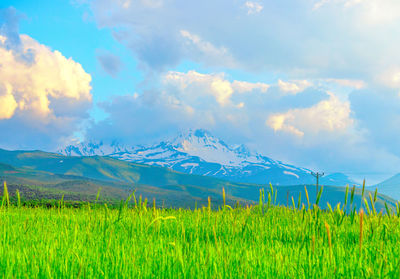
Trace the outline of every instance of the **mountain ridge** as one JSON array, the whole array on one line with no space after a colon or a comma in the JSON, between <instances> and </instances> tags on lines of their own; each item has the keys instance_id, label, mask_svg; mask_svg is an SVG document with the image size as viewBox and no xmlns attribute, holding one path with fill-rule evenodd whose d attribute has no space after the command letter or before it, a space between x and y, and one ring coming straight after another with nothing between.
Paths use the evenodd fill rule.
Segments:
<instances>
[{"instance_id":1,"label":"mountain ridge","mask_svg":"<svg viewBox=\"0 0 400 279\"><path fill-rule=\"evenodd\" d=\"M157 165L188 174L194 174L214 177L240 183L251 183L260 184L271 183L275 185L285 185L308 184L314 183L314 178L310 175L311 170L278 161L251 150L245 144L235 145L229 145L206 130L202 129L191 129L171 139L166 139L154 144L131 146L120 144L115 140L108 144L103 141L90 141L68 146L57 151L60 154L68 156L109 156L120 160L150 165ZM321 184L336 185L357 184L350 178L342 174L339 180L337 174L324 176L321 180Z\"/></svg>"},{"instance_id":2,"label":"mountain ridge","mask_svg":"<svg viewBox=\"0 0 400 279\"><path fill-rule=\"evenodd\" d=\"M122 161L110 157L98 156L87 157L67 156L39 151L9 151L0 149L0 182L4 181L13 186L13 195L18 188L24 198L52 197L59 200L64 194L74 199L94 200L98 189L102 188L102 196L108 199L120 200L125 199L134 189L137 197L141 195L151 201L155 199L158 206L177 207L184 207L207 206L209 196L214 206L220 206L223 202L222 189L225 189L227 203L233 206L237 201L243 204L253 204L259 200L260 190L264 188L268 193L270 186L265 184L261 185L257 184L236 183L212 177L186 174L158 166L152 166ZM287 186L276 186L273 191L277 193L277 204L288 205L293 198L297 202L301 195L303 204L307 205L305 186L307 187L310 204L314 204L316 196L316 185L289 185ZM321 208L326 208L328 202L333 206L344 202L346 187L324 186L320 204ZM395 200L378 193L377 210L384 210L385 201L391 206L395 206ZM361 189L357 187L355 197L355 205L359 206L362 204Z\"/></svg>"},{"instance_id":3,"label":"mountain ridge","mask_svg":"<svg viewBox=\"0 0 400 279\"><path fill-rule=\"evenodd\" d=\"M398 173L379 183L375 185L367 187L368 189L372 191L376 189L378 190L378 192L389 196L395 199L400 200L400 173Z\"/></svg>"}]
</instances>

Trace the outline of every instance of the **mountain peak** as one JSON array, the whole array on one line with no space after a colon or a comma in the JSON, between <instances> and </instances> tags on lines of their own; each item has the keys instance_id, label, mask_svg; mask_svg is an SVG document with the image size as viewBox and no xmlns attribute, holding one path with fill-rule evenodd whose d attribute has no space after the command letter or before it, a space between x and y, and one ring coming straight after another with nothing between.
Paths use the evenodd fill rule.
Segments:
<instances>
[{"instance_id":1,"label":"mountain peak","mask_svg":"<svg viewBox=\"0 0 400 279\"><path fill-rule=\"evenodd\" d=\"M243 155L250 156L251 156L251 152L249 148L245 145L243 144L241 144L234 147L235 152L236 152Z\"/></svg>"},{"instance_id":2,"label":"mountain peak","mask_svg":"<svg viewBox=\"0 0 400 279\"><path fill-rule=\"evenodd\" d=\"M216 141L216 137L213 136L208 130L202 129L190 129L180 133L173 141L177 141L186 140L191 141L194 139L202 139L206 140L215 139Z\"/></svg>"},{"instance_id":3,"label":"mountain peak","mask_svg":"<svg viewBox=\"0 0 400 279\"><path fill-rule=\"evenodd\" d=\"M195 130L191 129L186 132L182 133L171 142L170 143L173 147L177 151L201 158L203 160L208 162L231 166L235 165L236 166L240 165L242 159L240 159L237 153L234 149L218 138L213 136L209 131L202 129L197 129Z\"/></svg>"},{"instance_id":4,"label":"mountain peak","mask_svg":"<svg viewBox=\"0 0 400 279\"><path fill-rule=\"evenodd\" d=\"M197 137L212 137L211 133L207 130L203 129L197 129L193 131L192 130L193 135Z\"/></svg>"},{"instance_id":5,"label":"mountain peak","mask_svg":"<svg viewBox=\"0 0 400 279\"><path fill-rule=\"evenodd\" d=\"M182 147L182 145L189 143L194 143L208 145L222 144L223 146L227 147L227 146L224 142L213 135L208 131L204 129L189 129L188 131L182 132L176 137L173 140L169 141L172 145Z\"/></svg>"}]
</instances>

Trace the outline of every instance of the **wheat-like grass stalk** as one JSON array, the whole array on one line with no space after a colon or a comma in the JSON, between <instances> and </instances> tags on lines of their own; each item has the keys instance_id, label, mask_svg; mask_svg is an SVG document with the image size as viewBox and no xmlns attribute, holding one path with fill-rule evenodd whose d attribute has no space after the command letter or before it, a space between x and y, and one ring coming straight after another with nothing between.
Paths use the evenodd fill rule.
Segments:
<instances>
[{"instance_id":1,"label":"wheat-like grass stalk","mask_svg":"<svg viewBox=\"0 0 400 279\"><path fill-rule=\"evenodd\" d=\"M377 199L373 199L371 195L371 193L369 193L369 198L371 203L372 211L375 215L376 213L375 204L375 200Z\"/></svg>"},{"instance_id":2,"label":"wheat-like grass stalk","mask_svg":"<svg viewBox=\"0 0 400 279\"><path fill-rule=\"evenodd\" d=\"M308 205L308 210L310 208L310 204L308 192L306 186L304 186L305 190L306 197Z\"/></svg>"},{"instance_id":3,"label":"wheat-like grass stalk","mask_svg":"<svg viewBox=\"0 0 400 279\"><path fill-rule=\"evenodd\" d=\"M19 209L21 206L21 199L19 190L17 188L16 192L18 205Z\"/></svg>"},{"instance_id":4,"label":"wheat-like grass stalk","mask_svg":"<svg viewBox=\"0 0 400 279\"><path fill-rule=\"evenodd\" d=\"M362 248L363 232L363 222L364 212L362 208L360 211L360 229L359 242L359 246L360 256L362 252Z\"/></svg>"},{"instance_id":5,"label":"wheat-like grass stalk","mask_svg":"<svg viewBox=\"0 0 400 279\"><path fill-rule=\"evenodd\" d=\"M347 212L348 193L349 193L349 185L346 185L345 196L345 200L344 207Z\"/></svg>"},{"instance_id":6,"label":"wheat-like grass stalk","mask_svg":"<svg viewBox=\"0 0 400 279\"><path fill-rule=\"evenodd\" d=\"M301 204L301 192L299 192L298 202L297 209L300 210Z\"/></svg>"},{"instance_id":7,"label":"wheat-like grass stalk","mask_svg":"<svg viewBox=\"0 0 400 279\"><path fill-rule=\"evenodd\" d=\"M314 253L315 249L315 235L313 235L312 238L312 253Z\"/></svg>"},{"instance_id":8,"label":"wheat-like grass stalk","mask_svg":"<svg viewBox=\"0 0 400 279\"><path fill-rule=\"evenodd\" d=\"M331 239L330 228L328 224L327 223L326 221L325 223L325 227L327 232L328 240L329 247L330 259L332 256L332 246Z\"/></svg>"},{"instance_id":9,"label":"wheat-like grass stalk","mask_svg":"<svg viewBox=\"0 0 400 279\"><path fill-rule=\"evenodd\" d=\"M5 202L6 204L6 206L9 207L10 203L8 189L6 181L4 181L3 195L2 208L4 205Z\"/></svg>"},{"instance_id":10,"label":"wheat-like grass stalk","mask_svg":"<svg viewBox=\"0 0 400 279\"><path fill-rule=\"evenodd\" d=\"M223 199L223 203L225 209L226 203L226 195L224 187L222 189Z\"/></svg>"},{"instance_id":11,"label":"wheat-like grass stalk","mask_svg":"<svg viewBox=\"0 0 400 279\"><path fill-rule=\"evenodd\" d=\"M365 186L365 179L363 179L362 192L362 198L364 198Z\"/></svg>"}]
</instances>

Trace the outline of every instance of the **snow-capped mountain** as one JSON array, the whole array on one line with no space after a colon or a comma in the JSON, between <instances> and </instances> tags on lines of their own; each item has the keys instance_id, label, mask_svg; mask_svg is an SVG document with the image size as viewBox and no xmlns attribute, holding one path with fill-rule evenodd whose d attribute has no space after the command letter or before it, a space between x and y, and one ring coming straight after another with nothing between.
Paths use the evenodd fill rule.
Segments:
<instances>
[{"instance_id":1,"label":"snow-capped mountain","mask_svg":"<svg viewBox=\"0 0 400 279\"><path fill-rule=\"evenodd\" d=\"M216 177L236 182L243 182L250 183L265 184L270 182L276 185L291 185L309 183L314 183L314 179L310 174L310 170L283 163L249 150L245 145L231 146L227 144L223 141L211 135L208 131L202 130L191 130L182 134L171 140L166 140L156 144L147 146L127 146L119 144L115 141L110 144L105 144L102 142L86 142L73 146L68 146L58 152L64 155L71 156L92 156L96 155L105 156L110 156L121 160L165 167L181 172ZM339 183L334 176L327 176L320 182L332 185ZM340 179L340 185L344 183L343 179ZM346 183L353 183L350 179Z\"/></svg>"}]
</instances>

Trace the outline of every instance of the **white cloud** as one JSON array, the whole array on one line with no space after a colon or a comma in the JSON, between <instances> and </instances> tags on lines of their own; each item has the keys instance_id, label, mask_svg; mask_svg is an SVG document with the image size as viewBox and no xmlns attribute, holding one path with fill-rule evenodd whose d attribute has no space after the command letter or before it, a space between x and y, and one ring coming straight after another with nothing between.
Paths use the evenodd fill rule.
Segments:
<instances>
[{"instance_id":1,"label":"white cloud","mask_svg":"<svg viewBox=\"0 0 400 279\"><path fill-rule=\"evenodd\" d=\"M347 0L346 2L345 0L344 7L350 7L361 3L366 0Z\"/></svg>"},{"instance_id":2,"label":"white cloud","mask_svg":"<svg viewBox=\"0 0 400 279\"><path fill-rule=\"evenodd\" d=\"M213 96L219 105L224 106L231 103L231 98L233 94L251 92L255 90L258 90L265 93L268 89L270 85L260 82L254 83L236 80L232 82L226 79L224 74L202 74L195 71L190 71L186 73L178 72L173 72L171 71L164 75L163 81L165 85L172 85L177 87L185 98L196 98L207 95Z\"/></svg>"},{"instance_id":3,"label":"white cloud","mask_svg":"<svg viewBox=\"0 0 400 279\"><path fill-rule=\"evenodd\" d=\"M269 85L260 82L254 83L238 80L231 80L223 73L213 73L205 74L194 71L182 72L170 71L162 76L159 88L148 90L138 94L117 97L112 101L101 105L110 117L92 128L87 133L91 136L100 138L107 137L116 137L136 141L139 133L147 140L156 134L162 134L162 131L175 131L181 129L201 127L212 130L217 126L223 130L228 129L249 130L252 125L261 126L279 97L275 96L271 99L271 94L267 94Z\"/></svg>"},{"instance_id":4,"label":"white cloud","mask_svg":"<svg viewBox=\"0 0 400 279\"><path fill-rule=\"evenodd\" d=\"M327 4L331 2L331 0L320 0L314 4L313 9L313 10L317 10Z\"/></svg>"},{"instance_id":5,"label":"white cloud","mask_svg":"<svg viewBox=\"0 0 400 279\"><path fill-rule=\"evenodd\" d=\"M338 133L346 131L353 124L354 120L350 116L351 111L349 102L342 102L333 93L329 93L329 99L320 102L313 107L302 109L292 109L284 113L279 113L273 114L266 120L266 125L270 127L275 131L282 131L291 133L302 138L307 133L314 135L322 131Z\"/></svg>"},{"instance_id":6,"label":"white cloud","mask_svg":"<svg viewBox=\"0 0 400 279\"><path fill-rule=\"evenodd\" d=\"M204 40L197 35L193 34L186 30L180 30L180 34L185 40L185 44L188 48L193 47L195 52L198 52L198 55L209 62L211 64L216 64L223 65L227 67L234 67L236 63L234 59L226 47L217 47L213 45L213 44L209 42Z\"/></svg>"},{"instance_id":7,"label":"white cloud","mask_svg":"<svg viewBox=\"0 0 400 279\"><path fill-rule=\"evenodd\" d=\"M334 83L340 86L352 88L357 89L357 90L365 88L368 85L362 80L343 79L337 79L330 78L321 80L330 83Z\"/></svg>"},{"instance_id":8,"label":"white cloud","mask_svg":"<svg viewBox=\"0 0 400 279\"><path fill-rule=\"evenodd\" d=\"M8 94L13 96L14 100L18 105L18 111L29 110L38 116L47 117L54 113L50 107L51 99L67 98L77 102L91 102L91 76L84 71L81 65L70 59L65 58L59 51L52 51L47 47L40 44L28 36L20 35L24 53L29 52L34 53L34 62L31 64L20 60L12 50L0 47L0 59L2 66L0 69L0 84L7 88Z\"/></svg>"},{"instance_id":9,"label":"white cloud","mask_svg":"<svg viewBox=\"0 0 400 279\"><path fill-rule=\"evenodd\" d=\"M91 92L91 76L85 72L81 65L70 58L66 58L58 51L53 51L26 35L19 35L20 42L17 49L4 47L8 38L0 35L0 61L0 126L4 133L11 132L15 127L8 126L15 126L25 130L22 134L9 135L10 141L2 137L1 142L13 142L15 148L20 143L26 146L35 141L28 140L24 137L40 138L39 134L47 138L47 142L43 145L53 144L52 139L56 141L68 136L72 135L77 126L79 121L87 117L87 111L91 104L92 97ZM30 57L28 61L20 57ZM23 138L21 143L19 138Z\"/></svg>"},{"instance_id":10,"label":"white cloud","mask_svg":"<svg viewBox=\"0 0 400 279\"><path fill-rule=\"evenodd\" d=\"M304 132L298 129L292 125L287 123L287 122L291 122L295 120L295 116L293 113L289 112L288 113L282 114L274 114L269 117L266 123L269 126L275 131L280 131L280 130L288 132L300 137L304 136Z\"/></svg>"},{"instance_id":11,"label":"white cloud","mask_svg":"<svg viewBox=\"0 0 400 279\"><path fill-rule=\"evenodd\" d=\"M309 80L326 78L349 79L355 78L369 81L375 78L375 74L386 68L391 63L399 65L400 61L397 54L400 46L400 40L395 35L400 15L400 0L349 0L297 1L285 0L269 2L265 1L243 1L240 7L227 0L217 2L209 0L190 2L179 0L169 2L133 0L126 9L120 5L125 1L103 0L92 0L91 5L95 18L100 27L110 28L117 39L131 49L137 59L149 69L163 72L173 69L183 61L193 61L204 67L223 67L247 72L272 73L279 77L285 76L289 79L305 79ZM262 6L263 16L243 16L243 8L250 12L260 10ZM155 7L162 6L162 8L149 8L148 1ZM317 8L315 12L309 13L313 7Z\"/></svg>"},{"instance_id":12,"label":"white cloud","mask_svg":"<svg viewBox=\"0 0 400 279\"><path fill-rule=\"evenodd\" d=\"M190 71L186 73L178 72L173 72L171 71L164 75L163 81L166 86L175 86L179 91L182 96L186 99L191 99L200 98L203 96L209 95L213 96L219 105L224 106L231 103L231 98L234 93L243 93L258 90L265 93L270 86L264 83L253 83L241 81L236 81L231 82L225 78L224 74L202 74L195 71Z\"/></svg>"},{"instance_id":13,"label":"white cloud","mask_svg":"<svg viewBox=\"0 0 400 279\"><path fill-rule=\"evenodd\" d=\"M289 82L285 82L281 80L278 80L278 86L280 89L282 91L286 93L296 94L301 92L305 90L307 88L312 86L313 84L310 82L306 80L297 80Z\"/></svg>"},{"instance_id":14,"label":"white cloud","mask_svg":"<svg viewBox=\"0 0 400 279\"><path fill-rule=\"evenodd\" d=\"M18 105L13 95L12 94L11 89L9 86L4 92L0 92L0 120L4 119L8 119L12 117L14 113L15 110L17 109Z\"/></svg>"},{"instance_id":15,"label":"white cloud","mask_svg":"<svg viewBox=\"0 0 400 279\"><path fill-rule=\"evenodd\" d=\"M232 84L233 89L237 92L239 93L243 93L248 92L255 90L259 90L264 93L267 92L267 91L270 86L269 84L259 82L255 83L248 82L242 81L237 81L235 80Z\"/></svg>"},{"instance_id":16,"label":"white cloud","mask_svg":"<svg viewBox=\"0 0 400 279\"><path fill-rule=\"evenodd\" d=\"M247 10L247 13L248 15L258 13L262 11L263 10L263 6L260 3L256 2L248 1L244 3Z\"/></svg>"},{"instance_id":17,"label":"white cloud","mask_svg":"<svg viewBox=\"0 0 400 279\"><path fill-rule=\"evenodd\" d=\"M334 8L338 6L350 11L353 7L355 9L354 18L359 22L355 23L357 24L361 23L367 25L393 24L396 19L400 18L400 2L396 0L329 0L320 0L314 4L313 9L315 11L320 9L326 6Z\"/></svg>"},{"instance_id":18,"label":"white cloud","mask_svg":"<svg viewBox=\"0 0 400 279\"><path fill-rule=\"evenodd\" d=\"M159 8L163 6L164 2L163 0L135 0L118 0L118 1L123 9L128 9L132 7L132 2L134 2L133 5L137 5L140 4L146 7L151 8Z\"/></svg>"},{"instance_id":19,"label":"white cloud","mask_svg":"<svg viewBox=\"0 0 400 279\"><path fill-rule=\"evenodd\" d=\"M377 82L386 87L394 89L400 89L400 68L398 67L392 67L386 70L381 74L377 77Z\"/></svg>"},{"instance_id":20,"label":"white cloud","mask_svg":"<svg viewBox=\"0 0 400 279\"><path fill-rule=\"evenodd\" d=\"M358 4L360 4L366 0L320 0L314 4L313 9L313 10L317 10L329 4L337 4L342 6L346 8L348 8Z\"/></svg>"}]
</instances>

